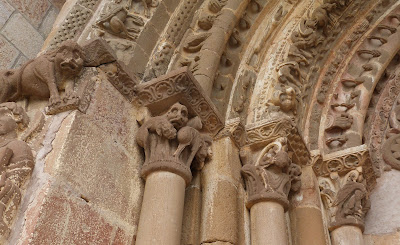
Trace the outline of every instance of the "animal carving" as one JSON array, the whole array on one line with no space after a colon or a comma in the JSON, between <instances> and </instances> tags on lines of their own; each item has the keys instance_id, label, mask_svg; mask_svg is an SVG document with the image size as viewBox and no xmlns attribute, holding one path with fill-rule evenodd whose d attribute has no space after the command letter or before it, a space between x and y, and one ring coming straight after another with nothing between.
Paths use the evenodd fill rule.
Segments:
<instances>
[{"instance_id":1,"label":"animal carving","mask_svg":"<svg viewBox=\"0 0 400 245\"><path fill-rule=\"evenodd\" d=\"M0 103L11 101L15 101L24 98L36 97L42 99L49 99L49 105L55 105L60 104L62 100L59 91L65 90L64 97L69 98L74 96L74 80L80 73L84 64L84 54L82 49L76 42L70 41L66 41L57 49L46 53L28 62L18 69L0 71Z\"/></svg>"},{"instance_id":2,"label":"animal carving","mask_svg":"<svg viewBox=\"0 0 400 245\"><path fill-rule=\"evenodd\" d=\"M190 154L185 165L190 166L195 156L199 163L198 169L204 167L204 162L208 156L211 156L211 152L210 147L212 140L210 137L203 135L199 132L203 126L199 117L195 117L188 121L187 125L178 131L177 138L179 144L177 149L173 155L178 158L182 153L186 147L190 147Z\"/></svg>"},{"instance_id":3,"label":"animal carving","mask_svg":"<svg viewBox=\"0 0 400 245\"><path fill-rule=\"evenodd\" d=\"M166 114L159 116L153 117L144 123L139 129L136 138L139 145L144 148L146 156L150 156L150 153L153 147L155 147L156 142L152 141L149 134L154 133L163 138L170 139L176 138L177 130L183 127L187 123L188 119L188 112L187 108L179 103L175 103L169 110Z\"/></svg>"}]
</instances>

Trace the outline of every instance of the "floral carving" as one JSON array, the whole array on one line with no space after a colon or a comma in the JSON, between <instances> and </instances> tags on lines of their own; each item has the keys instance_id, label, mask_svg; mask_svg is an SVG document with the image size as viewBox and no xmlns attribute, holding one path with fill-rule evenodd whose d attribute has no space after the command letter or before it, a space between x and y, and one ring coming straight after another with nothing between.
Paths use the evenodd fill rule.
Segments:
<instances>
[{"instance_id":1,"label":"floral carving","mask_svg":"<svg viewBox=\"0 0 400 245\"><path fill-rule=\"evenodd\" d=\"M273 201L282 204L285 209L287 209L289 205L288 196L290 191L299 191L301 184L300 180L301 168L297 164L293 164L288 154L287 138L278 138L277 140L269 144L262 150L255 163L248 162L245 158L246 158L245 154L250 154L249 152L245 153L241 152L242 161L247 162L243 167L242 168L242 174L244 177L248 194L247 207L249 208L257 202L266 201Z\"/></svg>"},{"instance_id":2,"label":"floral carving","mask_svg":"<svg viewBox=\"0 0 400 245\"><path fill-rule=\"evenodd\" d=\"M211 148L212 138L199 132L203 126L199 117L189 118L189 113L187 107L179 103L175 103L166 113L160 116L153 117L146 121L139 129L136 138L139 145L144 148L145 154L145 162L142 168L141 173L144 178L152 172L161 170L175 173L179 175L185 180L187 184L190 183L192 176L190 168L192 167L200 170L204 165L205 160L212 156ZM195 166L191 163L195 163Z\"/></svg>"}]
</instances>

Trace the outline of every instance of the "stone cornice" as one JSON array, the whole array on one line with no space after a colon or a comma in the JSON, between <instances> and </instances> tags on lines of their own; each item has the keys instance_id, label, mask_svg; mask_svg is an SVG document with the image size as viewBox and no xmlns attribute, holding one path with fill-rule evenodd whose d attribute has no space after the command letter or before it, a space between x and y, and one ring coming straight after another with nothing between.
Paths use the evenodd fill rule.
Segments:
<instances>
[{"instance_id":1,"label":"stone cornice","mask_svg":"<svg viewBox=\"0 0 400 245\"><path fill-rule=\"evenodd\" d=\"M141 84L137 86L137 96L140 104L149 108L153 115L158 115L168 109L174 103L179 102L187 107L191 115L199 116L204 126L204 129L213 135L217 134L223 127L223 119L210 99L206 94L188 69L185 67L171 72L163 76L161 76L149 82Z\"/></svg>"}]
</instances>

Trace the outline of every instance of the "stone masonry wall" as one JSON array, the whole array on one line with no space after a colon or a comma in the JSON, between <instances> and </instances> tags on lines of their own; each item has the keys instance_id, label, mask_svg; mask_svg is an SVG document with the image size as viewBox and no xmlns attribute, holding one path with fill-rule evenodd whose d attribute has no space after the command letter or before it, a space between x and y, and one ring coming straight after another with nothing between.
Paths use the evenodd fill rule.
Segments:
<instances>
[{"instance_id":1,"label":"stone masonry wall","mask_svg":"<svg viewBox=\"0 0 400 245\"><path fill-rule=\"evenodd\" d=\"M0 0L0 55L2 58L0 61L0 69L6 69L18 67L30 59L35 58L41 49L45 40L52 28L54 22L65 0Z\"/></svg>"}]
</instances>

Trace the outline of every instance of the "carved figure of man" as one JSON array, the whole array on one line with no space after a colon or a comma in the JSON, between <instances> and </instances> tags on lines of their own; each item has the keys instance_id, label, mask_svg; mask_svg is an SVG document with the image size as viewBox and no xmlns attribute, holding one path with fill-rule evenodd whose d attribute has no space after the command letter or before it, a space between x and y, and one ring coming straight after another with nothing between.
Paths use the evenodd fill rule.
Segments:
<instances>
[{"instance_id":1,"label":"carved figure of man","mask_svg":"<svg viewBox=\"0 0 400 245\"><path fill-rule=\"evenodd\" d=\"M259 165L262 169L261 175L264 181L265 188L269 191L275 192L287 198L288 195L291 189L292 180L294 177L296 178L293 182L299 181L299 177L301 174L301 169L296 165L292 163L287 151L286 138L279 138L273 143L271 148L263 155L259 162Z\"/></svg>"},{"instance_id":2,"label":"carved figure of man","mask_svg":"<svg viewBox=\"0 0 400 245\"><path fill-rule=\"evenodd\" d=\"M17 207L7 207L10 205L18 205L20 201L20 188L29 174L30 174L34 166L32 151L28 145L23 141L18 140L16 132L17 124L11 115L11 111L7 108L2 107L0 106L0 171L1 175L0 180L0 233L4 234L8 229L8 225L5 220L11 220L9 212Z\"/></svg>"},{"instance_id":3,"label":"carved figure of man","mask_svg":"<svg viewBox=\"0 0 400 245\"><path fill-rule=\"evenodd\" d=\"M336 217L335 219L336 223L346 222L350 222L363 223L363 219L366 213L370 207L370 203L367 197L367 191L364 184L358 182L352 181L348 181L338 192L335 200L332 206L337 206Z\"/></svg>"}]
</instances>

